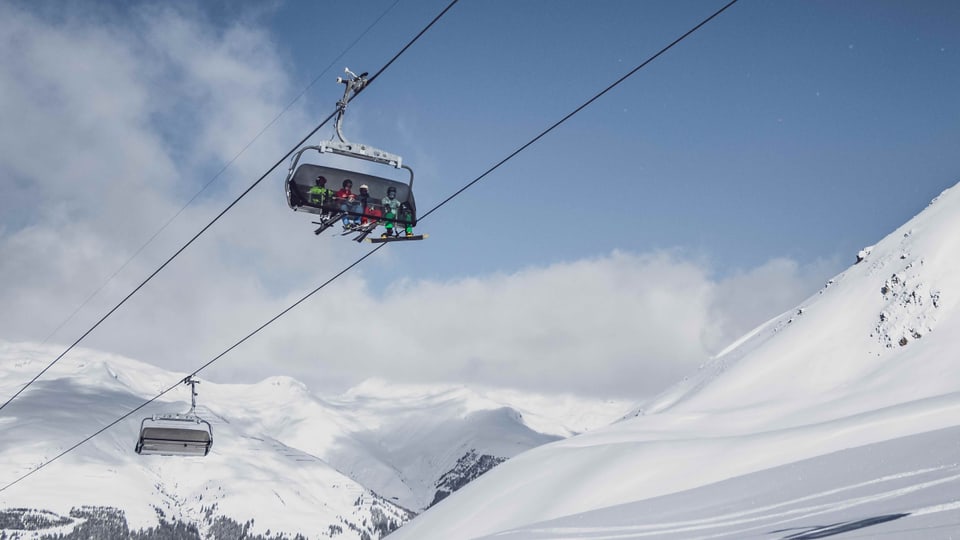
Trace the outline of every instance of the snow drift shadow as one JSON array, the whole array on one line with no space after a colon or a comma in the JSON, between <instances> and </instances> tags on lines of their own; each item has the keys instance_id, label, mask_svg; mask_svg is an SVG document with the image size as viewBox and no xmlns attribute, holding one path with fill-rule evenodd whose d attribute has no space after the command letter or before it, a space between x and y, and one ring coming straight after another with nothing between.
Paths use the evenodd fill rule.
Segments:
<instances>
[{"instance_id":1,"label":"snow drift shadow","mask_svg":"<svg viewBox=\"0 0 960 540\"><path fill-rule=\"evenodd\" d=\"M823 526L803 527L804 532L791 534L782 538L784 540L809 540L823 538L872 526L896 520L910 515L910 513L900 513L896 514L883 515L850 522L839 523ZM796 529L786 529L782 530L772 531L771 534L780 533Z\"/></svg>"}]
</instances>

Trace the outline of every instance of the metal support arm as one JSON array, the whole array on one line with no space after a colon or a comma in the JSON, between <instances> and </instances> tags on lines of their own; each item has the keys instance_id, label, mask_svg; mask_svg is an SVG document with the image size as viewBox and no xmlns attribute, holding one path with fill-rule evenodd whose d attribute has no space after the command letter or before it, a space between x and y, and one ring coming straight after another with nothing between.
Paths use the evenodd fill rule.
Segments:
<instances>
[{"instance_id":1,"label":"metal support arm","mask_svg":"<svg viewBox=\"0 0 960 540\"><path fill-rule=\"evenodd\" d=\"M335 129L337 136L341 142L345 143L347 142L342 133L342 121L349 101L354 97L365 87L368 82L366 78L367 73L365 72L358 76L349 70L349 68L345 68L345 72L350 76L346 78L337 77L337 82L345 85L344 93L342 99L337 102L337 115L335 123Z\"/></svg>"}]
</instances>

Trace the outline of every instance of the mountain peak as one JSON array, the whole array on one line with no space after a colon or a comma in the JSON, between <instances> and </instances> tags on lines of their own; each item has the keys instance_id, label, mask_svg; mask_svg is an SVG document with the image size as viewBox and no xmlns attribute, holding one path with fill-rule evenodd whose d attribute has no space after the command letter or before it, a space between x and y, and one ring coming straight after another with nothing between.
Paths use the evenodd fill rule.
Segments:
<instances>
[{"instance_id":1,"label":"mountain peak","mask_svg":"<svg viewBox=\"0 0 960 540\"><path fill-rule=\"evenodd\" d=\"M799 305L760 326L703 366L700 371L642 407L647 415L675 408L682 410L715 410L788 403L801 408L848 395L852 391L881 393L891 404L920 396L902 393L899 388L912 388L911 379L924 381L925 394L934 395L951 389L950 383L926 385L933 373L953 370L949 363L919 355L915 349L947 323L957 324L954 315L960 290L960 238L960 189L947 189L916 217L860 254L857 262ZM913 373L903 373L905 365L916 365Z\"/></svg>"}]
</instances>

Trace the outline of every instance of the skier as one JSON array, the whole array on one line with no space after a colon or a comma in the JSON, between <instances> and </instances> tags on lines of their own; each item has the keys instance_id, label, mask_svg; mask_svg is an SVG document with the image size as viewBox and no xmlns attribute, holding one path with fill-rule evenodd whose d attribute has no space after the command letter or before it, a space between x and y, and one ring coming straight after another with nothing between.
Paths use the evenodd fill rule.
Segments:
<instances>
[{"instance_id":1,"label":"skier","mask_svg":"<svg viewBox=\"0 0 960 540\"><path fill-rule=\"evenodd\" d=\"M360 186L360 194L358 199L362 209L363 216L361 219L361 226L365 226L372 222L378 221L375 219L368 219L371 217L380 217L382 214L376 205L375 199L371 198L368 190L368 186L364 184Z\"/></svg>"},{"instance_id":2,"label":"skier","mask_svg":"<svg viewBox=\"0 0 960 540\"><path fill-rule=\"evenodd\" d=\"M359 225L360 219L358 215L351 216L346 212L352 212L358 214L362 212L362 207L357 201L355 196L352 191L352 180L346 178L342 183L342 188L338 190L335 196L342 201L340 208L344 213L342 220L344 230Z\"/></svg>"},{"instance_id":3,"label":"skier","mask_svg":"<svg viewBox=\"0 0 960 540\"><path fill-rule=\"evenodd\" d=\"M326 187L326 178L320 174L315 180L315 186L311 187L308 193L310 198L310 203L319 207L323 210L323 215L328 213L324 205L328 203L330 198L333 196L333 191L327 188Z\"/></svg>"}]
</instances>

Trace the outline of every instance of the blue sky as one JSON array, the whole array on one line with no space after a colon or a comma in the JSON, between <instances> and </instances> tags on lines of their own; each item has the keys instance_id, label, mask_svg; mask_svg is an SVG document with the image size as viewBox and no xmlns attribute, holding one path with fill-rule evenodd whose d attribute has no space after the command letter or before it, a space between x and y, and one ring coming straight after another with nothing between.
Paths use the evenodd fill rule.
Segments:
<instances>
[{"instance_id":1,"label":"blue sky","mask_svg":"<svg viewBox=\"0 0 960 540\"><path fill-rule=\"evenodd\" d=\"M953 2L768 2L744 0L421 223L427 242L391 246L215 366L209 377L238 380L290 373L317 388L342 388L368 377L448 381L633 397L656 393L753 326L797 304L853 261L856 252L899 227L960 176L955 150L960 146L960 6ZM0 339L71 343L332 111L343 89L334 81L343 68L375 72L449 2L374 0L363 2L88 3L83 5L15 2L0 7L0 134L0 302ZM425 212L723 5L719 2L462 0L351 105L345 122L346 137L399 154L415 169L418 207ZM337 236L313 237L309 216L289 212L283 197L284 164L84 343L186 372L199 366L367 251ZM303 95L128 265L131 256L302 91ZM333 136L328 126L313 141Z\"/></svg>"},{"instance_id":2,"label":"blue sky","mask_svg":"<svg viewBox=\"0 0 960 540\"><path fill-rule=\"evenodd\" d=\"M418 248L412 272L471 273L606 253L612 249L645 250L677 247L708 256L721 274L758 264L775 255L806 262L824 258L846 263L860 247L873 242L919 211L927 201L956 180L960 81L959 7L950 2L742 2L494 174L436 218L435 246ZM712 2L493 2L460 3L356 104L356 121L378 116L360 127L370 142L403 153L415 168L421 161L426 170L418 176L421 207L448 195L724 3ZM318 51L348 43L392 1L353 6L286 4L273 16L273 27L306 79L328 60ZM355 69L374 69L447 2L419 2L414 6L399 4L344 61ZM337 94L329 84L317 84L311 93L318 101ZM448 245L460 253L450 259Z\"/></svg>"}]
</instances>

